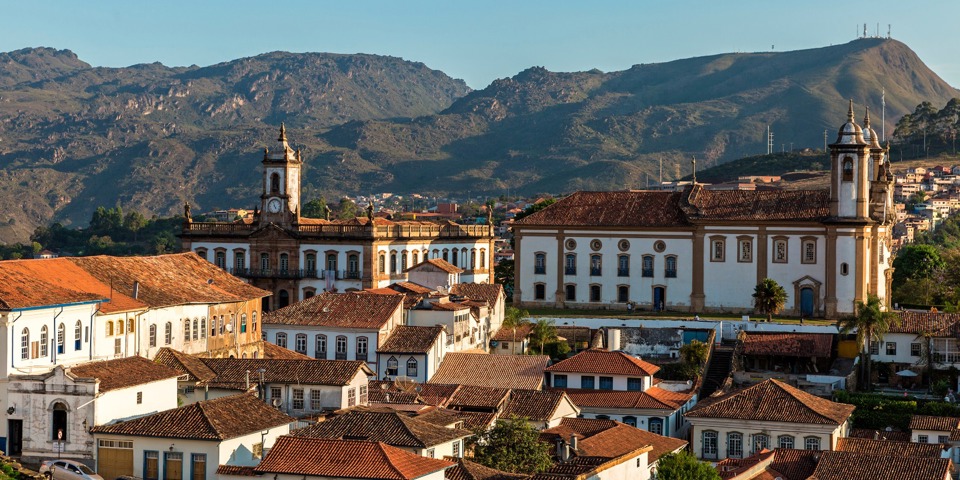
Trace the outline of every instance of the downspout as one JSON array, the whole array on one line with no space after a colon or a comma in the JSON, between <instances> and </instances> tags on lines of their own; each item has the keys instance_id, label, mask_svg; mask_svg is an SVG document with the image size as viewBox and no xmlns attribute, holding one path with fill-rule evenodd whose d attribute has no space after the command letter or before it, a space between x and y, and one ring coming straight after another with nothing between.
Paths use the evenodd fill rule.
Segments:
<instances>
[{"instance_id":1,"label":"downspout","mask_svg":"<svg viewBox=\"0 0 960 480\"><path fill-rule=\"evenodd\" d=\"M23 312L19 310L17 318L10 322L11 333L10 334L10 341L11 363L11 370L13 370L15 365L14 366L15 360L15 354L13 346L14 346L14 339L13 341L15 329L14 325L17 320L22 317ZM28 349L31 347L28 345Z\"/></svg>"},{"instance_id":2,"label":"downspout","mask_svg":"<svg viewBox=\"0 0 960 480\"><path fill-rule=\"evenodd\" d=\"M141 345L140 334L142 330L142 326L140 324L140 316L148 313L148 309L134 315L135 323L137 329L135 333L136 351L136 355L139 356L140 354L140 349Z\"/></svg>"},{"instance_id":3,"label":"downspout","mask_svg":"<svg viewBox=\"0 0 960 480\"><path fill-rule=\"evenodd\" d=\"M63 313L64 307L60 307L60 311L53 317L52 324L53 328L52 330L55 340L57 339L59 333L56 328L56 321L58 317ZM56 341L55 342L54 343L55 345L51 352L53 363L56 363L57 357L57 347L59 346ZM63 335L65 336L65 331ZM64 341L65 343L65 337Z\"/></svg>"},{"instance_id":4,"label":"downspout","mask_svg":"<svg viewBox=\"0 0 960 480\"><path fill-rule=\"evenodd\" d=\"M89 359L92 360L93 354L93 345L95 337L95 321L96 316L100 311L103 303L98 303L96 309L91 315L90 322L89 322L88 353Z\"/></svg>"}]
</instances>

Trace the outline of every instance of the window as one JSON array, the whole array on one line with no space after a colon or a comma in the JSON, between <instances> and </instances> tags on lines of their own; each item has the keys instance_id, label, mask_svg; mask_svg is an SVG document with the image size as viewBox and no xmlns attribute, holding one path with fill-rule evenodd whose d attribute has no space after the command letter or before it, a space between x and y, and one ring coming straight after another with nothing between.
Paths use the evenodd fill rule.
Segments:
<instances>
[{"instance_id":1,"label":"window","mask_svg":"<svg viewBox=\"0 0 960 480\"><path fill-rule=\"evenodd\" d=\"M207 458L206 454L195 454L191 454L191 480L206 480L206 466Z\"/></svg>"},{"instance_id":2,"label":"window","mask_svg":"<svg viewBox=\"0 0 960 480\"><path fill-rule=\"evenodd\" d=\"M282 272L287 272L289 269L289 255L286 253L281 253L279 256L279 270Z\"/></svg>"},{"instance_id":3,"label":"window","mask_svg":"<svg viewBox=\"0 0 960 480\"><path fill-rule=\"evenodd\" d=\"M135 331L134 323L133 319L128 319L127 324L127 332L130 333L134 333Z\"/></svg>"},{"instance_id":4,"label":"window","mask_svg":"<svg viewBox=\"0 0 960 480\"><path fill-rule=\"evenodd\" d=\"M460 441L458 440L452 444L453 457L459 458L461 456L460 451Z\"/></svg>"},{"instance_id":5,"label":"window","mask_svg":"<svg viewBox=\"0 0 960 480\"><path fill-rule=\"evenodd\" d=\"M200 337L199 324L199 319L195 318L192 323L192 337L191 335L192 340L196 340Z\"/></svg>"},{"instance_id":6,"label":"window","mask_svg":"<svg viewBox=\"0 0 960 480\"><path fill-rule=\"evenodd\" d=\"M566 388L568 384L567 381L567 375L555 374L553 381L553 386L556 388Z\"/></svg>"},{"instance_id":7,"label":"window","mask_svg":"<svg viewBox=\"0 0 960 480\"><path fill-rule=\"evenodd\" d=\"M397 256L396 252L391 252L390 259L390 272L393 273L399 273L398 271Z\"/></svg>"},{"instance_id":8,"label":"window","mask_svg":"<svg viewBox=\"0 0 960 480\"><path fill-rule=\"evenodd\" d=\"M310 409L316 411L322 410L321 390L317 389L310 389Z\"/></svg>"},{"instance_id":9,"label":"window","mask_svg":"<svg viewBox=\"0 0 960 480\"><path fill-rule=\"evenodd\" d=\"M820 450L820 437L806 437L804 440L804 445L806 450Z\"/></svg>"},{"instance_id":10,"label":"window","mask_svg":"<svg viewBox=\"0 0 960 480\"><path fill-rule=\"evenodd\" d=\"M576 285L569 284L565 286L565 297L566 301L572 301L570 302L576 301Z\"/></svg>"},{"instance_id":11,"label":"window","mask_svg":"<svg viewBox=\"0 0 960 480\"><path fill-rule=\"evenodd\" d=\"M282 391L280 387L271 387L270 392L270 399L282 400Z\"/></svg>"},{"instance_id":12,"label":"window","mask_svg":"<svg viewBox=\"0 0 960 480\"><path fill-rule=\"evenodd\" d=\"M189 319L185 319L183 323L183 337L184 341L189 341L191 338L191 323Z\"/></svg>"},{"instance_id":13,"label":"window","mask_svg":"<svg viewBox=\"0 0 960 480\"><path fill-rule=\"evenodd\" d=\"M541 283L534 284L534 300L545 300L545 284Z\"/></svg>"},{"instance_id":14,"label":"window","mask_svg":"<svg viewBox=\"0 0 960 480\"><path fill-rule=\"evenodd\" d=\"M738 262L752 262L752 238L742 238L738 240L738 257L737 255Z\"/></svg>"},{"instance_id":15,"label":"window","mask_svg":"<svg viewBox=\"0 0 960 480\"><path fill-rule=\"evenodd\" d=\"M652 433L659 435L663 435L663 424L664 422L662 418L650 418L648 424L648 430Z\"/></svg>"},{"instance_id":16,"label":"window","mask_svg":"<svg viewBox=\"0 0 960 480\"><path fill-rule=\"evenodd\" d=\"M873 355L877 355L879 354L879 350L880 342L874 341L873 340L870 344L870 354Z\"/></svg>"},{"instance_id":17,"label":"window","mask_svg":"<svg viewBox=\"0 0 960 480\"><path fill-rule=\"evenodd\" d=\"M171 480L177 479L178 480L183 478L183 456L182 452L164 452L164 470L163 475L164 479Z\"/></svg>"},{"instance_id":18,"label":"window","mask_svg":"<svg viewBox=\"0 0 960 480\"><path fill-rule=\"evenodd\" d=\"M315 358L320 359L326 359L327 347L327 336L322 334L318 334L315 338Z\"/></svg>"},{"instance_id":19,"label":"window","mask_svg":"<svg viewBox=\"0 0 960 480\"><path fill-rule=\"evenodd\" d=\"M642 258L642 277L648 278L652 278L654 276L653 272L654 268L654 257L651 255L643 255Z\"/></svg>"},{"instance_id":20,"label":"window","mask_svg":"<svg viewBox=\"0 0 960 480\"><path fill-rule=\"evenodd\" d=\"M202 258L202 259L207 260L207 250L203 249L197 249L196 252L196 254Z\"/></svg>"},{"instance_id":21,"label":"window","mask_svg":"<svg viewBox=\"0 0 960 480\"><path fill-rule=\"evenodd\" d=\"M226 252L222 251L216 251L215 254L215 264L218 268L225 269L226 261Z\"/></svg>"},{"instance_id":22,"label":"window","mask_svg":"<svg viewBox=\"0 0 960 480\"><path fill-rule=\"evenodd\" d=\"M643 382L643 378L627 378L627 391L642 391Z\"/></svg>"},{"instance_id":23,"label":"window","mask_svg":"<svg viewBox=\"0 0 960 480\"><path fill-rule=\"evenodd\" d=\"M360 360L367 361L368 339L364 336L359 336L357 340L356 360Z\"/></svg>"},{"instance_id":24,"label":"window","mask_svg":"<svg viewBox=\"0 0 960 480\"><path fill-rule=\"evenodd\" d=\"M702 453L705 458L717 458L718 452L718 435L716 431L704 431L702 434Z\"/></svg>"},{"instance_id":25,"label":"window","mask_svg":"<svg viewBox=\"0 0 960 480\"><path fill-rule=\"evenodd\" d=\"M252 445L252 459L262 459L263 455L263 442L259 442Z\"/></svg>"},{"instance_id":26,"label":"window","mask_svg":"<svg viewBox=\"0 0 960 480\"><path fill-rule=\"evenodd\" d=\"M326 269L329 271L336 271L338 268L338 254L334 253L328 253L326 257Z\"/></svg>"},{"instance_id":27,"label":"window","mask_svg":"<svg viewBox=\"0 0 960 480\"><path fill-rule=\"evenodd\" d=\"M534 261L534 274L546 274L546 255L543 253L536 253Z\"/></svg>"},{"instance_id":28,"label":"window","mask_svg":"<svg viewBox=\"0 0 960 480\"><path fill-rule=\"evenodd\" d=\"M359 403L362 405L366 405L368 400L368 386L366 385L360 385L359 388L360 395L359 399Z\"/></svg>"},{"instance_id":29,"label":"window","mask_svg":"<svg viewBox=\"0 0 960 480\"><path fill-rule=\"evenodd\" d=\"M753 437L752 453L758 453L765 449L769 449L770 445L770 436L763 434L754 434Z\"/></svg>"},{"instance_id":30,"label":"window","mask_svg":"<svg viewBox=\"0 0 960 480\"><path fill-rule=\"evenodd\" d=\"M487 268L486 255L486 251L482 249L481 248L480 255L480 263L479 268L481 269L485 269Z\"/></svg>"},{"instance_id":31,"label":"window","mask_svg":"<svg viewBox=\"0 0 960 480\"><path fill-rule=\"evenodd\" d=\"M566 254L565 259L565 275L576 275L576 254Z\"/></svg>"},{"instance_id":32,"label":"window","mask_svg":"<svg viewBox=\"0 0 960 480\"><path fill-rule=\"evenodd\" d=\"M842 181L853 181L853 160L849 157L844 157L842 164Z\"/></svg>"},{"instance_id":33,"label":"window","mask_svg":"<svg viewBox=\"0 0 960 480\"><path fill-rule=\"evenodd\" d=\"M939 434L937 443L944 444L948 444L949 442L950 437L947 435L940 435Z\"/></svg>"},{"instance_id":34,"label":"window","mask_svg":"<svg viewBox=\"0 0 960 480\"><path fill-rule=\"evenodd\" d=\"M507 350L510 346L510 343L508 342L502 342L500 343L501 349Z\"/></svg>"},{"instance_id":35,"label":"window","mask_svg":"<svg viewBox=\"0 0 960 480\"><path fill-rule=\"evenodd\" d=\"M235 259L235 270L238 272L243 272L245 269L245 251L241 250L234 251Z\"/></svg>"},{"instance_id":36,"label":"window","mask_svg":"<svg viewBox=\"0 0 960 480\"><path fill-rule=\"evenodd\" d=\"M125 323L123 320L119 320L116 325L116 333L121 336L124 332L124 327Z\"/></svg>"},{"instance_id":37,"label":"window","mask_svg":"<svg viewBox=\"0 0 960 480\"><path fill-rule=\"evenodd\" d=\"M136 397L136 403L138 404L142 404L143 394L142 392L137 392Z\"/></svg>"},{"instance_id":38,"label":"window","mask_svg":"<svg viewBox=\"0 0 960 480\"><path fill-rule=\"evenodd\" d=\"M122 352L122 339L117 337L114 341L114 352L115 356L119 356Z\"/></svg>"},{"instance_id":39,"label":"window","mask_svg":"<svg viewBox=\"0 0 960 480\"><path fill-rule=\"evenodd\" d=\"M817 260L816 248L817 244L815 239L804 239L802 242L802 256L801 263L806 264L815 264Z\"/></svg>"},{"instance_id":40,"label":"window","mask_svg":"<svg viewBox=\"0 0 960 480\"><path fill-rule=\"evenodd\" d=\"M448 257L449 253L448 254L448 249L443 249L442 253L442 257L444 261L448 261Z\"/></svg>"},{"instance_id":41,"label":"window","mask_svg":"<svg viewBox=\"0 0 960 480\"><path fill-rule=\"evenodd\" d=\"M256 332L257 330L257 313L255 310L253 313L252 311L251 326L251 331Z\"/></svg>"},{"instance_id":42,"label":"window","mask_svg":"<svg viewBox=\"0 0 960 480\"><path fill-rule=\"evenodd\" d=\"M335 358L338 360L347 360L347 336L336 336L336 345Z\"/></svg>"},{"instance_id":43,"label":"window","mask_svg":"<svg viewBox=\"0 0 960 480\"><path fill-rule=\"evenodd\" d=\"M305 405L304 402L304 390L301 388L294 388L292 391L292 408L295 410L303 410Z\"/></svg>"},{"instance_id":44,"label":"window","mask_svg":"<svg viewBox=\"0 0 960 480\"><path fill-rule=\"evenodd\" d=\"M897 344L894 342L886 342L886 354L889 355L896 355L897 349Z\"/></svg>"},{"instance_id":45,"label":"window","mask_svg":"<svg viewBox=\"0 0 960 480\"><path fill-rule=\"evenodd\" d=\"M105 328L106 336L110 336L114 335L114 324L112 321L108 321L107 323L106 321Z\"/></svg>"},{"instance_id":46,"label":"window","mask_svg":"<svg viewBox=\"0 0 960 480\"><path fill-rule=\"evenodd\" d=\"M65 332L65 325L61 322L57 328L57 354L64 354Z\"/></svg>"},{"instance_id":47,"label":"window","mask_svg":"<svg viewBox=\"0 0 960 480\"><path fill-rule=\"evenodd\" d=\"M595 377L591 376L581 376L581 389L595 389Z\"/></svg>"},{"instance_id":48,"label":"window","mask_svg":"<svg viewBox=\"0 0 960 480\"><path fill-rule=\"evenodd\" d=\"M431 448L427 450L427 454L426 456L430 458L435 458L435 449L433 448Z\"/></svg>"},{"instance_id":49,"label":"window","mask_svg":"<svg viewBox=\"0 0 960 480\"><path fill-rule=\"evenodd\" d=\"M456 248L451 251L451 263L455 266L459 266L458 263L458 256L459 252Z\"/></svg>"},{"instance_id":50,"label":"window","mask_svg":"<svg viewBox=\"0 0 960 480\"><path fill-rule=\"evenodd\" d=\"M165 338L164 336L165 345L170 345L172 342L172 323L168 321L165 325Z\"/></svg>"},{"instance_id":51,"label":"window","mask_svg":"<svg viewBox=\"0 0 960 480\"><path fill-rule=\"evenodd\" d=\"M590 285L590 302L601 302L601 285Z\"/></svg>"},{"instance_id":52,"label":"window","mask_svg":"<svg viewBox=\"0 0 960 480\"><path fill-rule=\"evenodd\" d=\"M849 272L849 268L848 264L844 262L840 264L840 271L841 275L846 276Z\"/></svg>"},{"instance_id":53,"label":"window","mask_svg":"<svg viewBox=\"0 0 960 480\"><path fill-rule=\"evenodd\" d=\"M413 378L417 377L418 373L418 361L414 358L409 358L406 364L406 376Z\"/></svg>"},{"instance_id":54,"label":"window","mask_svg":"<svg viewBox=\"0 0 960 480\"><path fill-rule=\"evenodd\" d=\"M305 268L308 276L316 276L317 267L316 260L316 253L307 253L305 256Z\"/></svg>"},{"instance_id":55,"label":"window","mask_svg":"<svg viewBox=\"0 0 960 480\"><path fill-rule=\"evenodd\" d=\"M629 286L625 285L619 285L617 288L617 301L621 303L625 303L629 301Z\"/></svg>"},{"instance_id":56,"label":"window","mask_svg":"<svg viewBox=\"0 0 960 480\"><path fill-rule=\"evenodd\" d=\"M347 392L347 405L348 407L352 407L356 405L356 389L354 388L349 388Z\"/></svg>"},{"instance_id":57,"label":"window","mask_svg":"<svg viewBox=\"0 0 960 480\"><path fill-rule=\"evenodd\" d=\"M928 443L928 436L926 435L918 435L917 438L917 442L920 443Z\"/></svg>"},{"instance_id":58,"label":"window","mask_svg":"<svg viewBox=\"0 0 960 480\"><path fill-rule=\"evenodd\" d=\"M602 415L596 415L596 419L606 420L610 420L610 416L608 415L604 415L600 414Z\"/></svg>"},{"instance_id":59,"label":"window","mask_svg":"<svg viewBox=\"0 0 960 480\"><path fill-rule=\"evenodd\" d=\"M921 356L922 347L921 343L911 343L910 351L911 356L917 357Z\"/></svg>"},{"instance_id":60,"label":"window","mask_svg":"<svg viewBox=\"0 0 960 480\"><path fill-rule=\"evenodd\" d=\"M773 246L773 263L788 263L788 240L784 238L774 239Z\"/></svg>"},{"instance_id":61,"label":"window","mask_svg":"<svg viewBox=\"0 0 960 480\"><path fill-rule=\"evenodd\" d=\"M247 331L247 314L245 313L241 315L240 333L246 333Z\"/></svg>"},{"instance_id":62,"label":"window","mask_svg":"<svg viewBox=\"0 0 960 480\"><path fill-rule=\"evenodd\" d=\"M359 272L359 259L358 255L354 254L350 254L348 257L348 271L350 278L359 278L358 274ZM414 261L416 261L416 253L414 253Z\"/></svg>"},{"instance_id":63,"label":"window","mask_svg":"<svg viewBox=\"0 0 960 480\"><path fill-rule=\"evenodd\" d=\"M260 268L262 272L266 272L270 270L270 261L268 253L261 253L260 258Z\"/></svg>"},{"instance_id":64,"label":"window","mask_svg":"<svg viewBox=\"0 0 960 480\"><path fill-rule=\"evenodd\" d=\"M271 185L270 189L272 193L278 193L280 189L280 178L278 173L272 173L270 179L270 185Z\"/></svg>"},{"instance_id":65,"label":"window","mask_svg":"<svg viewBox=\"0 0 960 480\"><path fill-rule=\"evenodd\" d=\"M590 276L598 276L602 275L602 255L594 254L590 256Z\"/></svg>"},{"instance_id":66,"label":"window","mask_svg":"<svg viewBox=\"0 0 960 480\"><path fill-rule=\"evenodd\" d=\"M378 265L379 273L381 274L385 274L386 272L386 258L385 254L381 253L380 253L378 261Z\"/></svg>"},{"instance_id":67,"label":"window","mask_svg":"<svg viewBox=\"0 0 960 480\"><path fill-rule=\"evenodd\" d=\"M618 255L618 276L623 277L627 277L630 275L629 270L629 255Z\"/></svg>"},{"instance_id":68,"label":"window","mask_svg":"<svg viewBox=\"0 0 960 480\"><path fill-rule=\"evenodd\" d=\"M778 447L786 449L793 449L795 444L793 436L787 435L782 435L778 437Z\"/></svg>"},{"instance_id":69,"label":"window","mask_svg":"<svg viewBox=\"0 0 960 480\"><path fill-rule=\"evenodd\" d=\"M385 374L389 376L398 376L398 367L399 363L396 357L392 356L387 360L387 364Z\"/></svg>"},{"instance_id":70,"label":"window","mask_svg":"<svg viewBox=\"0 0 960 480\"><path fill-rule=\"evenodd\" d=\"M144 454L143 476L145 480L159 480L159 451L145 451Z\"/></svg>"},{"instance_id":71,"label":"window","mask_svg":"<svg viewBox=\"0 0 960 480\"><path fill-rule=\"evenodd\" d=\"M665 259L665 278L677 278L677 256L666 256Z\"/></svg>"},{"instance_id":72,"label":"window","mask_svg":"<svg viewBox=\"0 0 960 480\"><path fill-rule=\"evenodd\" d=\"M629 425L633 427L637 427L637 417L633 416L624 416L623 419L623 423Z\"/></svg>"},{"instance_id":73,"label":"window","mask_svg":"<svg viewBox=\"0 0 960 480\"><path fill-rule=\"evenodd\" d=\"M714 262L721 262L725 261L725 239L722 237L711 239L710 260Z\"/></svg>"},{"instance_id":74,"label":"window","mask_svg":"<svg viewBox=\"0 0 960 480\"><path fill-rule=\"evenodd\" d=\"M21 359L26 360L30 358L29 343L30 345L30 336L29 329L23 328L21 336Z\"/></svg>"},{"instance_id":75,"label":"window","mask_svg":"<svg viewBox=\"0 0 960 480\"><path fill-rule=\"evenodd\" d=\"M49 342L49 338L48 329L46 325L42 325L40 333L40 357L46 357L48 354Z\"/></svg>"},{"instance_id":76,"label":"window","mask_svg":"<svg viewBox=\"0 0 960 480\"><path fill-rule=\"evenodd\" d=\"M206 329L206 317L201 317L200 324L200 332L201 338L206 338L207 334Z\"/></svg>"},{"instance_id":77,"label":"window","mask_svg":"<svg viewBox=\"0 0 960 480\"><path fill-rule=\"evenodd\" d=\"M157 328L155 324L151 324L149 327L149 347L157 347Z\"/></svg>"},{"instance_id":78,"label":"window","mask_svg":"<svg viewBox=\"0 0 960 480\"><path fill-rule=\"evenodd\" d=\"M613 377L608 377L600 376L599 379L599 390L613 390Z\"/></svg>"},{"instance_id":79,"label":"window","mask_svg":"<svg viewBox=\"0 0 960 480\"><path fill-rule=\"evenodd\" d=\"M82 325L79 320L75 323L74 342L74 348L77 352L81 349L82 337Z\"/></svg>"},{"instance_id":80,"label":"window","mask_svg":"<svg viewBox=\"0 0 960 480\"><path fill-rule=\"evenodd\" d=\"M306 354L307 346L307 334L296 334L295 339L295 351L302 354Z\"/></svg>"},{"instance_id":81,"label":"window","mask_svg":"<svg viewBox=\"0 0 960 480\"><path fill-rule=\"evenodd\" d=\"M733 458L743 458L743 438L741 433L735 432L731 432L727 434L727 456Z\"/></svg>"},{"instance_id":82,"label":"window","mask_svg":"<svg viewBox=\"0 0 960 480\"><path fill-rule=\"evenodd\" d=\"M225 333L225 323L224 316L220 314L218 322L219 328L219 334L222 335Z\"/></svg>"},{"instance_id":83,"label":"window","mask_svg":"<svg viewBox=\"0 0 960 480\"><path fill-rule=\"evenodd\" d=\"M276 345L280 347L285 348L287 347L287 334L282 332L278 332L276 335Z\"/></svg>"}]
</instances>

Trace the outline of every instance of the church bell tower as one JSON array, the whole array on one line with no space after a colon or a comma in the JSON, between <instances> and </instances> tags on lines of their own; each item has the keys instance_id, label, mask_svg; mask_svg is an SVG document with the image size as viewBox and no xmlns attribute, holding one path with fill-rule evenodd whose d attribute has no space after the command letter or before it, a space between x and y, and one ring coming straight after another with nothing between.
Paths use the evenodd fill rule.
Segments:
<instances>
[{"instance_id":1,"label":"church bell tower","mask_svg":"<svg viewBox=\"0 0 960 480\"><path fill-rule=\"evenodd\" d=\"M287 226L299 223L300 211L300 196L302 160L300 150L295 150L290 147L287 141L284 125L282 123L276 146L272 149L264 148L263 167L263 188L261 196L260 217L260 223L274 223Z\"/></svg>"},{"instance_id":2,"label":"church bell tower","mask_svg":"<svg viewBox=\"0 0 960 480\"><path fill-rule=\"evenodd\" d=\"M865 140L862 128L854 122L853 101L850 100L847 121L840 127L836 142L830 145L831 169L830 214L834 219L855 220L868 220L870 212L870 190L871 180L869 176L872 164L870 144Z\"/></svg>"}]
</instances>

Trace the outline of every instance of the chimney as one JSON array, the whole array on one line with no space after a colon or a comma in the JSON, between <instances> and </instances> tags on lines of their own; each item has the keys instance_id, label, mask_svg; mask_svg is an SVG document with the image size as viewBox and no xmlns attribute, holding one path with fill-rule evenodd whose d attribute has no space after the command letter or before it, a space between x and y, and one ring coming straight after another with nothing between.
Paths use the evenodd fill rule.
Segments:
<instances>
[{"instance_id":1,"label":"chimney","mask_svg":"<svg viewBox=\"0 0 960 480\"><path fill-rule=\"evenodd\" d=\"M569 444L571 449L575 452L577 451L578 442L577 438L575 434L571 434Z\"/></svg>"},{"instance_id":2,"label":"chimney","mask_svg":"<svg viewBox=\"0 0 960 480\"><path fill-rule=\"evenodd\" d=\"M565 445L563 439L561 438L557 438L556 441L556 455L558 459L562 460L564 456Z\"/></svg>"},{"instance_id":3,"label":"chimney","mask_svg":"<svg viewBox=\"0 0 960 480\"><path fill-rule=\"evenodd\" d=\"M140 285L139 281L134 281L133 286L133 298L138 300L139 294Z\"/></svg>"}]
</instances>

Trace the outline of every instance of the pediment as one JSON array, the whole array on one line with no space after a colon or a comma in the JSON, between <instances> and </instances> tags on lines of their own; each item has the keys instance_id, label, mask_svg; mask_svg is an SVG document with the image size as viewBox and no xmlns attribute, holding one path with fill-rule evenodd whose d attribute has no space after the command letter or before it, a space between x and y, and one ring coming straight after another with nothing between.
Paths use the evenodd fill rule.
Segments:
<instances>
[{"instance_id":1,"label":"pediment","mask_svg":"<svg viewBox=\"0 0 960 480\"><path fill-rule=\"evenodd\" d=\"M250 239L290 239L294 238L293 233L274 223L269 223L262 226L250 234Z\"/></svg>"},{"instance_id":2,"label":"pediment","mask_svg":"<svg viewBox=\"0 0 960 480\"><path fill-rule=\"evenodd\" d=\"M806 275L795 281L792 283L796 286L814 286L819 287L823 283L808 275Z\"/></svg>"}]
</instances>

